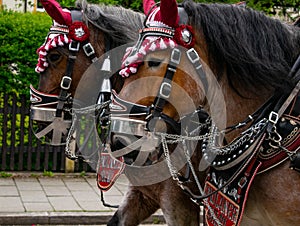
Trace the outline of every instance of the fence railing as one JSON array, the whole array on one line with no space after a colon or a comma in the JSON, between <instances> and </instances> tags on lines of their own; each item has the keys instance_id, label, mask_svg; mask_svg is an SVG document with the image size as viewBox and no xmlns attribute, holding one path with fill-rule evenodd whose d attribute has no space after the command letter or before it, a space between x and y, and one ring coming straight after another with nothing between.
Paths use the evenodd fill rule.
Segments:
<instances>
[{"instance_id":1,"label":"fence railing","mask_svg":"<svg viewBox=\"0 0 300 226\"><path fill-rule=\"evenodd\" d=\"M25 95L18 96L14 94L7 95L2 93L0 96L0 154L1 158L0 163L0 171L44 171L63 172L65 171L66 161L64 146L52 146L42 143L34 136L30 126L30 121L29 117L30 109L30 105L28 99ZM89 172L94 171L90 165L82 160L75 161L74 172L80 172L84 171Z\"/></svg>"}]
</instances>

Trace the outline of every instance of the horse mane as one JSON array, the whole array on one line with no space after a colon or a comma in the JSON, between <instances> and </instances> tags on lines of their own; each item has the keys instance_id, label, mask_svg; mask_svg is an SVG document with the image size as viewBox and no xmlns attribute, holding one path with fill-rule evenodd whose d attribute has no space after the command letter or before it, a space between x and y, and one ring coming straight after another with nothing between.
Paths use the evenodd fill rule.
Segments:
<instances>
[{"instance_id":1,"label":"horse mane","mask_svg":"<svg viewBox=\"0 0 300 226\"><path fill-rule=\"evenodd\" d=\"M219 80L224 73L224 67L226 69L228 80L236 91L240 91L239 87L243 81L244 87L257 92L257 86L272 90L278 88L282 90L290 89L295 82L287 76L296 59L300 52L300 29L291 25L286 24L278 20L268 17L260 12L247 8L224 4L198 4L188 0L182 3L189 17L189 21L196 32L202 31L207 45L208 51L209 63Z\"/></svg>"},{"instance_id":2,"label":"horse mane","mask_svg":"<svg viewBox=\"0 0 300 226\"><path fill-rule=\"evenodd\" d=\"M139 29L143 27L143 24L145 17L142 13L135 12L135 11L118 6L109 6L102 4L97 5L88 3L84 0L77 0L76 5L79 8L83 10L84 18L86 20L95 26L100 30L106 34L113 42L111 48L113 48L136 40L138 36Z\"/></svg>"}]
</instances>

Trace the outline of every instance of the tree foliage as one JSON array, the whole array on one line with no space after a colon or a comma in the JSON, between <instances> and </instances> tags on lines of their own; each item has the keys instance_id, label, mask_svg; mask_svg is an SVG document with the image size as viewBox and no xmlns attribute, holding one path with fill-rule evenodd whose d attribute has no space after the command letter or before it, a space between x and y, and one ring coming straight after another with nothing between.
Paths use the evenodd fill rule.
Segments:
<instances>
[{"instance_id":1,"label":"tree foliage","mask_svg":"<svg viewBox=\"0 0 300 226\"><path fill-rule=\"evenodd\" d=\"M1 91L8 92L13 92L21 94L28 93L29 84L37 85L38 80L38 76L34 71L37 61L36 49L42 44L48 32L48 30L52 22L50 17L45 13L21 13L4 10L0 10L0 42L1 46L0 51L0 85ZM278 5L284 14L288 8L293 9L299 13L300 0L275 1L267 0L260 1L256 0L246 0L247 6L273 15ZM88 0L86 2L98 4L98 3L114 5L118 5L138 11L142 11L142 0ZM57 0L64 7L74 7L76 0ZM199 2L208 2L235 3L240 1L238 0L193 0ZM179 2L183 0L178 0Z\"/></svg>"},{"instance_id":2,"label":"tree foliage","mask_svg":"<svg viewBox=\"0 0 300 226\"><path fill-rule=\"evenodd\" d=\"M288 8L294 8L299 11L300 4L300 0L284 0L286 1L278 0L246 0L247 6L255 9L258 10L273 14L276 7L281 7L284 12ZM87 0L88 2L93 3L102 3L114 5L120 5L124 7L133 9L138 11L142 11L142 0ZM239 2L244 0L195 0L193 1L198 2L215 3L213 2L225 3L230 4ZM57 0L59 1L61 5L66 6L74 6L76 0ZM184 0L176 0L180 2Z\"/></svg>"}]
</instances>

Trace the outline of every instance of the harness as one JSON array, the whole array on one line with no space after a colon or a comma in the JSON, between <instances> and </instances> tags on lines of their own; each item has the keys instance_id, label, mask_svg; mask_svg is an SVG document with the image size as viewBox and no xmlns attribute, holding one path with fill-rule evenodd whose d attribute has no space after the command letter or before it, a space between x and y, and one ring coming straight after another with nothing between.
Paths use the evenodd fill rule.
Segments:
<instances>
[{"instance_id":1,"label":"harness","mask_svg":"<svg viewBox=\"0 0 300 226\"><path fill-rule=\"evenodd\" d=\"M300 157L299 150L300 141L299 124L299 97L300 81L290 94L280 99L275 95L254 113L242 122L219 131L207 114L200 108L195 111L199 118L206 116L204 121L198 121L195 131L183 126L181 120L185 118L191 118L192 113L187 115L176 121L162 112L172 91L172 81L183 52L178 48L174 48L171 53L169 63L155 99L152 105L148 106L139 105L122 100L114 92L112 103L110 107L111 119L111 127L110 132L126 140L126 133L140 137L147 137L147 139L127 140L124 148L110 152L115 157L120 157L140 148L138 155L135 160L141 165L146 163L149 152L153 152L157 149L163 150L172 178L177 181L180 187L189 194L192 199L198 203L205 202L205 199L224 189L239 177L241 172L248 172L260 168L255 173L263 172L274 167L274 160L270 160L276 155L276 161L282 162L289 158L291 159L291 168L299 170ZM203 160L206 165L219 170L226 170L231 169L232 174L228 180L219 183L219 187L213 191L203 191L190 160L191 154L188 143L203 140L202 146ZM168 144L182 143L189 169L183 177L171 162ZM173 36L173 30L165 27L147 27L140 31L140 37L132 52L127 55L127 59L137 54L147 36L157 36L169 38ZM209 89L207 79L197 52L192 47L185 52L189 60L195 69L204 86L205 92ZM250 124L252 124L230 144L220 147L216 140L222 135ZM161 133L155 130L155 125L160 119L172 128L173 134ZM189 178L190 173L194 176L194 180L199 188L200 196L193 193L186 184L193 179ZM292 68L290 76L299 81L299 58ZM276 152L267 157L269 161L264 161L264 153L267 149L270 155L270 148ZM161 147L157 140L146 147L145 143L151 140L160 139ZM143 116L146 120L133 120L129 118ZM256 168L254 159L263 162ZM131 65L125 60L125 66ZM246 182L241 182L241 186L245 186ZM133 128L128 133L127 127ZM202 134L193 133L196 131Z\"/></svg>"}]
</instances>

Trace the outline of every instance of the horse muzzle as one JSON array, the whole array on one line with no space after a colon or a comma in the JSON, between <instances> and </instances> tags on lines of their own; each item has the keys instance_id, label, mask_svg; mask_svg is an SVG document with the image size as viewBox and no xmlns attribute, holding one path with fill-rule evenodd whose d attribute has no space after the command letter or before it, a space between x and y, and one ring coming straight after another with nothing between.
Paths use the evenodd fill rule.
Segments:
<instances>
[{"instance_id":1,"label":"horse muzzle","mask_svg":"<svg viewBox=\"0 0 300 226\"><path fill-rule=\"evenodd\" d=\"M61 115L57 116L57 111L56 107L58 103L58 95L47 94L39 91L35 89L31 84L30 87L30 100L31 104L30 111L30 122L33 132L37 138L43 142L48 143L56 146L65 144L68 131L71 125L72 116L70 113L70 108L65 107Z\"/></svg>"},{"instance_id":2,"label":"horse muzzle","mask_svg":"<svg viewBox=\"0 0 300 226\"><path fill-rule=\"evenodd\" d=\"M123 156L126 164L138 166L151 164L157 160L160 145L160 141L159 137L155 135L155 132L149 130L147 126L147 121L143 119L148 115L150 111L149 107L125 101L118 97L115 92L112 92L112 101L109 108L110 116L110 123L109 134L107 142L110 146L112 156L116 158Z\"/></svg>"}]
</instances>

